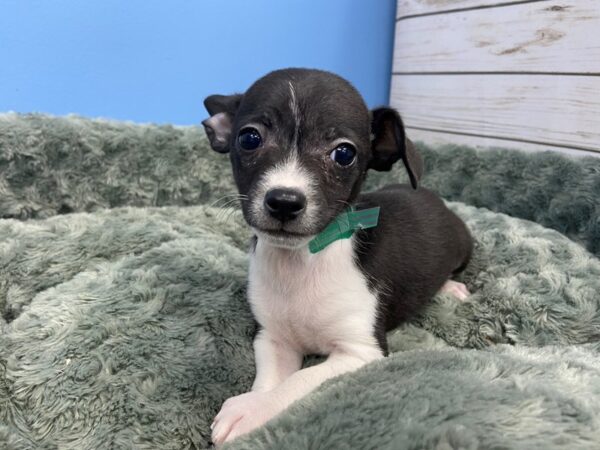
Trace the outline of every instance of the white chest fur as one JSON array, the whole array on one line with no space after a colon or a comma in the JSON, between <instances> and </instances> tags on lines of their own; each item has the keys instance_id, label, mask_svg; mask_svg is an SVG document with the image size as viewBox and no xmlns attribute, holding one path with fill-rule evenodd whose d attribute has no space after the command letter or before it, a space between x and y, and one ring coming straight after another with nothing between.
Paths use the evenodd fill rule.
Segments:
<instances>
[{"instance_id":1,"label":"white chest fur","mask_svg":"<svg viewBox=\"0 0 600 450\"><path fill-rule=\"evenodd\" d=\"M249 282L249 299L255 317L261 326L276 339L283 341L305 354L314 353L329 354L334 351L359 347L376 349L378 344L374 336L377 307L377 298L368 288L367 280L354 261L351 239L338 240L317 254L310 254L307 248L291 250L271 246L258 239L255 251L251 256Z\"/></svg>"}]
</instances>

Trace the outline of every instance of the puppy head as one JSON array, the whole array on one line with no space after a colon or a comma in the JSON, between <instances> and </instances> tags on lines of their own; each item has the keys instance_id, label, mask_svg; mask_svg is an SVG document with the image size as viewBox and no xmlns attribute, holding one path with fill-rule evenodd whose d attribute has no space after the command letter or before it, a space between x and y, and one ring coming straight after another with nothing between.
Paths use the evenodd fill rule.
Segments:
<instances>
[{"instance_id":1,"label":"puppy head","mask_svg":"<svg viewBox=\"0 0 600 450\"><path fill-rule=\"evenodd\" d=\"M242 205L244 218L259 236L275 246L293 248L304 245L356 199L368 168L387 172L397 160L402 159L407 169L414 189L422 172L422 160L412 145L406 138L402 122L397 112L386 107L369 111L360 95L350 83L332 73L305 69L286 69L272 72L257 81L244 94L208 96L204 103L211 117L202 122L214 151L229 154L238 191L245 196Z\"/></svg>"}]
</instances>

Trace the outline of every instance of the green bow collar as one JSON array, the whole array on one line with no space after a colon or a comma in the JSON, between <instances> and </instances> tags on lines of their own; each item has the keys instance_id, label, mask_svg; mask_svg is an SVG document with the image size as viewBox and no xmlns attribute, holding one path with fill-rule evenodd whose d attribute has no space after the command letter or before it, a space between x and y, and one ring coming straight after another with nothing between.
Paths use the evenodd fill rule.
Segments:
<instances>
[{"instance_id":1,"label":"green bow collar","mask_svg":"<svg viewBox=\"0 0 600 450\"><path fill-rule=\"evenodd\" d=\"M380 207L377 207L356 211L351 207L335 218L325 229L309 242L309 249L312 255L322 250L332 243L338 240L350 238L356 230L377 227L379 217Z\"/></svg>"}]
</instances>

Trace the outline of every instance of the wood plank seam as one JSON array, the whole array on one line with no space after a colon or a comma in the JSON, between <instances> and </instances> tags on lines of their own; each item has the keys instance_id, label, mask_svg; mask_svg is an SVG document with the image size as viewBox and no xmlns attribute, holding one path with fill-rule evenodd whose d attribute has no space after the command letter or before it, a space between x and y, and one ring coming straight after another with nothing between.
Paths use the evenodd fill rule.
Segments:
<instances>
[{"instance_id":1,"label":"wood plank seam","mask_svg":"<svg viewBox=\"0 0 600 450\"><path fill-rule=\"evenodd\" d=\"M485 5L457 8L431 12L414 14L407 15L398 17L395 21L398 22L409 19L444 14L455 13L478 10L505 7L524 4L532 3L549 2L554 0L515 0L517 1L501 2L490 5Z\"/></svg>"},{"instance_id":2,"label":"wood plank seam","mask_svg":"<svg viewBox=\"0 0 600 450\"><path fill-rule=\"evenodd\" d=\"M498 149L517 150L531 153L552 151L573 157L591 157L600 158L600 152L594 152L581 150L577 150L566 147L549 147L544 145L532 144L507 140L498 140L491 138L484 138L461 135L449 134L442 132L432 132L414 129L408 130L408 137L414 142L421 142L434 147L449 145L465 146L482 150L493 148Z\"/></svg>"},{"instance_id":3,"label":"wood plank seam","mask_svg":"<svg viewBox=\"0 0 600 450\"><path fill-rule=\"evenodd\" d=\"M422 75L426 76L445 75L537 75L560 76L573 76L598 77L600 76L600 72L554 72L548 71L544 72L528 71L395 71L391 74L400 76L405 75Z\"/></svg>"},{"instance_id":4,"label":"wood plank seam","mask_svg":"<svg viewBox=\"0 0 600 450\"><path fill-rule=\"evenodd\" d=\"M557 148L561 148L579 150L597 153L600 153L600 149L591 147L569 145L569 146L550 143L548 142L525 139L514 137L509 137L463 132L459 132L450 130L429 128L425 127L413 126L406 125L405 128L409 130L412 129L424 131L442 133L463 136L467 136L481 138L494 139L504 141L519 142Z\"/></svg>"}]
</instances>

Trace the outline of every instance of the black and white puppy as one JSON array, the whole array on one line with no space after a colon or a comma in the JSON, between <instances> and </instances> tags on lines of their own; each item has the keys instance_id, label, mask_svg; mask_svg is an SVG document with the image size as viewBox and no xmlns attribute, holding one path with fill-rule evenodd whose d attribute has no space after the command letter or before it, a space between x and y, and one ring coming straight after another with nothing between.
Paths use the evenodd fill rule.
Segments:
<instances>
[{"instance_id":1,"label":"black and white puppy","mask_svg":"<svg viewBox=\"0 0 600 450\"><path fill-rule=\"evenodd\" d=\"M213 422L212 439L217 445L255 429L331 377L350 371L387 354L386 332L417 313L441 288L463 299L469 294L465 286L449 279L465 267L472 252L472 239L464 223L431 191L416 186L422 173L422 159L408 139L397 111L385 107L369 111L359 93L347 81L329 72L304 69L277 70L256 81L243 95L212 95L204 103L211 117L203 122L213 150L229 154L244 216L255 235L250 255L249 302L260 329L255 339L256 378L251 392L227 400ZM356 231L352 237L335 241L317 253L309 252L308 243L351 205L357 210L380 206L379 224L375 227ZM412 185L392 185L371 193L359 194L368 169L387 171L400 159L406 167ZM304 354L328 355L323 364L301 369Z\"/></svg>"}]
</instances>

